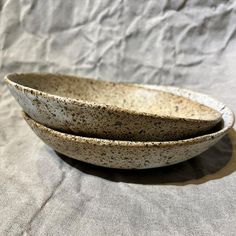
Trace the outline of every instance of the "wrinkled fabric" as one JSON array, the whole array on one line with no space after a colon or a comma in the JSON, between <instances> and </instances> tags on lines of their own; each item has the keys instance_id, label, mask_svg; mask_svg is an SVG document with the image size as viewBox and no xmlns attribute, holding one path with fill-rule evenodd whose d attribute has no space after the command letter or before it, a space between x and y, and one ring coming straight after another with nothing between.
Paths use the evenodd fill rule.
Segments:
<instances>
[{"instance_id":1,"label":"wrinkled fabric","mask_svg":"<svg viewBox=\"0 0 236 236\"><path fill-rule=\"evenodd\" d=\"M225 103L236 113L236 2L219 0L215 1L192 0L160 1L149 0L140 2L132 0L97 1L81 0L55 1L1 0L0 8L0 134L0 235L102 235L146 235L150 236L165 235L225 235L236 235L236 132L233 130L215 146L206 152L188 161L173 166L149 170L135 171L114 170L94 166L70 159L55 152L41 141L30 129L21 117L21 109L10 95L3 81L4 74L18 72L52 72L86 76L106 80L153 84L173 85L207 93Z\"/></svg>"}]
</instances>

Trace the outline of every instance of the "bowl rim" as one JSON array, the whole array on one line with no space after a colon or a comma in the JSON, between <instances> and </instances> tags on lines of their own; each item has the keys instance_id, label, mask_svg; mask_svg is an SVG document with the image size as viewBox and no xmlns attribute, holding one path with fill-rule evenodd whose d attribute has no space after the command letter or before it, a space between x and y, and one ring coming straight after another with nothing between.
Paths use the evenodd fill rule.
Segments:
<instances>
[{"instance_id":1,"label":"bowl rim","mask_svg":"<svg viewBox=\"0 0 236 236\"><path fill-rule=\"evenodd\" d=\"M140 88L148 90L158 90L159 85L155 86L155 85L148 86L140 84L132 83L113 82L109 81L102 80L98 80L81 76L66 75L58 73L32 72L34 73L15 73L7 74L4 78L4 80L7 84L24 93L25 91L30 93L34 95L43 96L44 98L55 99L62 102L66 101L72 104L85 105L89 107L102 108L114 112L125 113L129 115L137 116L145 118L157 118L165 120L183 122L202 123L217 121L218 123L222 118L222 114L218 111L219 115L217 119L205 119L201 118L200 120L196 118L192 118L174 117L171 116L154 114L146 112L140 112L133 110L131 110L117 106L100 103L73 98L56 95L52 94L26 86L22 85L11 80L15 76L27 76L31 75L36 76L48 76L52 75L62 77L67 77L76 78L84 80L88 80L98 82L113 84L121 86L132 87ZM181 96L191 101L196 103L197 102L184 96ZM169 87L175 88L182 89L177 87L171 86L164 86ZM182 95L177 95L171 92L166 92L178 96ZM201 104L211 109L211 107L203 104ZM161 92L165 92L167 91L163 91ZM188 91L191 92L193 91Z\"/></svg>"}]
</instances>

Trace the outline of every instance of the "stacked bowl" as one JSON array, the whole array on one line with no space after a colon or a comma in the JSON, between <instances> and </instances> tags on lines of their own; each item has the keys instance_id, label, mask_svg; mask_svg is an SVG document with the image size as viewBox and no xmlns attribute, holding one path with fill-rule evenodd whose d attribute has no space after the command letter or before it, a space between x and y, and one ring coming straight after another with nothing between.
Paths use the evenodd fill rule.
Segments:
<instances>
[{"instance_id":1,"label":"stacked bowl","mask_svg":"<svg viewBox=\"0 0 236 236\"><path fill-rule=\"evenodd\" d=\"M24 110L23 117L36 134L47 144L57 151L72 158L97 165L114 168L135 169L151 168L169 165L187 160L201 153L209 148L222 138L234 124L234 116L231 110L225 105L209 96L188 90L174 87L117 83L71 76L45 73L29 73L25 74L11 74L6 76L5 80L12 94Z\"/></svg>"}]
</instances>

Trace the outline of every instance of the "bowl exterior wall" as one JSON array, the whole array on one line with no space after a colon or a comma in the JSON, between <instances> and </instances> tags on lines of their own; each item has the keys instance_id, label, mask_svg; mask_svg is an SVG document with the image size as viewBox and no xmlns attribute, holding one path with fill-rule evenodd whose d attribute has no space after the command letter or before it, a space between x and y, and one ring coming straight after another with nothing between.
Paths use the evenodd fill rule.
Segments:
<instances>
[{"instance_id":1,"label":"bowl exterior wall","mask_svg":"<svg viewBox=\"0 0 236 236\"><path fill-rule=\"evenodd\" d=\"M183 142L179 141L169 145L157 145L157 143L149 143L145 145L114 145L113 141L107 140L105 145L103 141L96 140L96 142L85 139L82 137L63 134L61 136L59 132L51 132L50 129L46 129L29 118L25 118L27 122L39 138L55 150L63 154L75 159L100 166L125 169L141 169L159 167L175 164L189 159L205 151L219 141L225 134L225 132L215 136L210 136L202 140L198 141L193 140L192 142Z\"/></svg>"},{"instance_id":2,"label":"bowl exterior wall","mask_svg":"<svg viewBox=\"0 0 236 236\"><path fill-rule=\"evenodd\" d=\"M191 137L202 134L214 126L219 121L201 122L193 122L186 119L176 119L176 120L158 117L148 116L130 112L129 113L119 110L112 110L107 106L94 106L81 101L81 102L71 100L66 98L60 99L56 96L48 96L44 94L27 89L22 89L19 85L8 84L10 91L26 113L36 121L44 125L53 129L68 133L76 134L84 136L121 140L148 141L160 141L177 140Z\"/></svg>"}]
</instances>

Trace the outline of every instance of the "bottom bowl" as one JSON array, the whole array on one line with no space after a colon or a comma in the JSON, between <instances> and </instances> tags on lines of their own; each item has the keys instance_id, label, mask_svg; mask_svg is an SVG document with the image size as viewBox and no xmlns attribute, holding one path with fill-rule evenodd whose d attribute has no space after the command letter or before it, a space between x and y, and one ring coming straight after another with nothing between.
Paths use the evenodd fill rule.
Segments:
<instances>
[{"instance_id":1,"label":"bottom bowl","mask_svg":"<svg viewBox=\"0 0 236 236\"><path fill-rule=\"evenodd\" d=\"M35 133L47 144L57 151L72 158L89 163L104 167L128 169L138 169L151 168L165 166L181 162L189 159L203 152L218 142L234 124L234 116L231 110L221 103L212 98L210 104L205 104L219 111L222 115L223 120L222 125L208 134L188 139L176 141L155 142L121 141L93 138L77 136L56 131L46 127L38 123L25 114L23 115L26 121ZM199 95L199 100L203 99L202 96ZM197 92L194 98L197 99ZM187 95L187 90L185 90Z\"/></svg>"}]
</instances>

